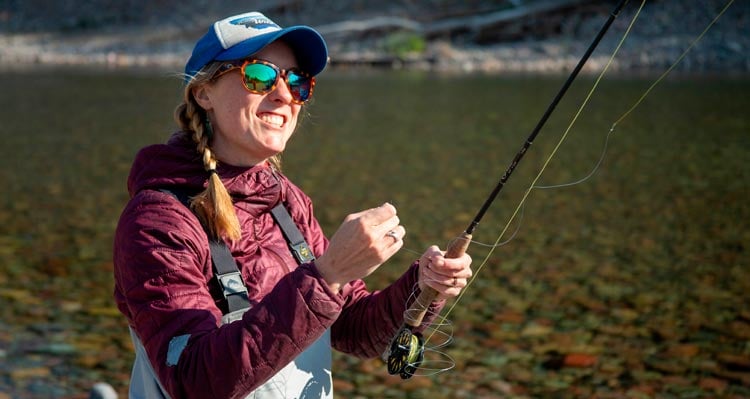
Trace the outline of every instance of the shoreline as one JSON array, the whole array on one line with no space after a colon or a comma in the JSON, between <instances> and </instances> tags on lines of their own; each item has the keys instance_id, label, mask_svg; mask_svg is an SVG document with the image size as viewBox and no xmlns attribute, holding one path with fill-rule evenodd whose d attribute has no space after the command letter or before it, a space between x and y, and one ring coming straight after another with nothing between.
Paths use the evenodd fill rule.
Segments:
<instances>
[{"instance_id":1,"label":"shoreline","mask_svg":"<svg viewBox=\"0 0 750 399\"><path fill-rule=\"evenodd\" d=\"M575 67L588 45L579 40L550 39L543 41L499 44L482 47L458 47L446 42L431 42L423 53L399 57L380 52L364 51L331 52L328 68L344 70L368 69L389 70L410 70L441 73L529 74L556 75L568 73ZM103 67L108 70L127 69L148 69L180 71L191 53L186 43L171 43L166 51L158 45L153 49L125 48L118 50L86 49L82 38L72 38L65 40L52 40L53 34L17 34L13 35L0 35L0 71L14 70L32 67L46 68ZM683 51L676 46L667 50L652 45L640 51L621 49L609 67L609 73L628 76L661 74L675 62ZM728 58L689 51L671 73L682 75L719 75L742 76L750 75L750 59L738 50L734 62L717 62ZM582 76L598 74L606 65L614 51L611 44L602 43L581 71ZM102 35L98 40L87 37L85 41L108 42L107 35ZM643 41L635 37L634 41ZM668 40L677 43L676 39Z\"/></svg>"},{"instance_id":2,"label":"shoreline","mask_svg":"<svg viewBox=\"0 0 750 399\"><path fill-rule=\"evenodd\" d=\"M750 5L740 3L712 24L711 19L716 10L705 14L684 4L667 2L652 4L630 31L629 25L637 14L633 8L624 11L614 21L580 74L595 74L602 70L624 36L628 33L607 73L630 75L649 75L662 73L680 59L672 73L706 75L750 75L750 36L744 32L747 19L750 15ZM604 21L602 14L582 19L570 18L570 23L562 24L564 32L533 40L528 37L479 45L459 39L422 38L420 51L394 53L383 44L399 30L383 30L370 34L343 34L323 24L319 29L327 33L330 69L367 68L390 70L413 70L444 73L472 73L565 74L571 71L585 52ZM181 71L192 50L195 39L202 33L189 28L166 25L158 28L146 25L136 26L115 25L107 28L65 32L53 31L30 33L0 32L0 70L23 68L31 66L70 67L104 67L108 69L136 68ZM690 46L690 50L682 60L680 55Z\"/></svg>"}]
</instances>

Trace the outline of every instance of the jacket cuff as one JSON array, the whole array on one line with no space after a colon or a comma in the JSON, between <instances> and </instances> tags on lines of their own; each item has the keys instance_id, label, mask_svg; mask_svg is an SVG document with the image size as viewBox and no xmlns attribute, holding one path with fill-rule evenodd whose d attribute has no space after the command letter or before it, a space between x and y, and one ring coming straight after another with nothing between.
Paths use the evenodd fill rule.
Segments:
<instances>
[{"instance_id":1,"label":"jacket cuff","mask_svg":"<svg viewBox=\"0 0 750 399\"><path fill-rule=\"evenodd\" d=\"M312 261L301 265L298 269L308 277L314 281L314 289L316 293L316 296L323 296L335 302L339 306L338 311L340 312L345 303L345 298L339 293L332 291L328 284L322 276L316 266L314 260Z\"/></svg>"}]
</instances>

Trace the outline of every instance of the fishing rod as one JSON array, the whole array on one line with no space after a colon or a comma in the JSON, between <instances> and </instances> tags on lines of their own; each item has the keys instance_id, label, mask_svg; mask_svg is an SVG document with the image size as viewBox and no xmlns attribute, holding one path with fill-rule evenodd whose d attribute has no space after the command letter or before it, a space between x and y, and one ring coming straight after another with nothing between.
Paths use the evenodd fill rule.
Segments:
<instances>
[{"instance_id":1,"label":"fishing rod","mask_svg":"<svg viewBox=\"0 0 750 399\"><path fill-rule=\"evenodd\" d=\"M463 255L469 247L473 233L523 157L532 144L552 113L622 9L630 0L620 0L572 72L547 108L545 112L509 165L494 188L464 232L450 243L445 254L445 258L457 258ZM390 346L386 352L387 356L386 360L388 371L391 375L399 374L403 380L412 377L424 359L424 340L421 333L417 330L426 314L429 306L439 293L426 285L415 301L404 313L404 318L402 326L392 339Z\"/></svg>"}]
</instances>

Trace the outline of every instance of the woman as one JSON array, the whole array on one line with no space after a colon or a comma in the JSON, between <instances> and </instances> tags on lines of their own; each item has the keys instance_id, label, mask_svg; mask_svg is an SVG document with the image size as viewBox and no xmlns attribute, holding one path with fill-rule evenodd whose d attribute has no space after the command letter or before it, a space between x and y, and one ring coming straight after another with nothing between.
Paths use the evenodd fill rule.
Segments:
<instances>
[{"instance_id":1,"label":"woman","mask_svg":"<svg viewBox=\"0 0 750 399\"><path fill-rule=\"evenodd\" d=\"M137 352L130 392L131 397L215 398L236 397L331 397L330 347L361 357L375 357L383 353L401 323L407 303L426 285L440 293L430 308L437 313L445 299L457 295L471 274L469 256L447 260L436 246L428 249L398 280L380 292L368 292L362 280L401 248L405 231L390 203L347 216L329 242L313 215L311 200L279 171L278 157L293 133L303 104L312 96L314 76L325 68L328 53L322 37L310 27L298 26L283 29L261 14L253 12L218 20L198 42L186 67L185 99L174 113L181 130L165 144L146 147L136 157L127 183L131 198L119 221L114 242L115 294L119 309L127 317ZM228 264L237 272L219 270L218 264ZM290 215L291 222L283 223L283 214ZM295 233L304 239L291 242ZM221 248L230 249L222 259Z\"/></svg>"}]
</instances>

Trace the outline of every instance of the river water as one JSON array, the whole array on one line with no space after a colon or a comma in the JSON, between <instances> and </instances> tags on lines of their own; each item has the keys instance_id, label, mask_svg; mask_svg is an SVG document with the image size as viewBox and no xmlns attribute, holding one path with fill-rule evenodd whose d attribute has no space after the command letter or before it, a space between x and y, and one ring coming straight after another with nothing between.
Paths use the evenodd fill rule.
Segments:
<instances>
[{"instance_id":1,"label":"river water","mask_svg":"<svg viewBox=\"0 0 750 399\"><path fill-rule=\"evenodd\" d=\"M597 320L589 331L599 331L629 308L631 325L651 326L655 319L684 332L655 343L639 334L611 339L623 345L634 340L658 353L665 340L695 342L702 350L698 360L715 362L720 353L750 354L750 337L740 331L750 324L748 311L750 190L750 80L746 78L673 76L662 82L628 114L655 77L605 77L536 185L554 185L577 181L603 160L589 180L568 188L534 190L504 238L516 231L513 241L491 253L483 244L493 243L565 131L595 81L582 76L571 89L480 226L472 252L476 267L487 265L484 276L454 313L456 349L448 349L460 371L485 370L458 381L442 374L411 383L413 397L500 392L490 381L503 380L537 394L548 375L518 377L508 369L532 369L540 363L539 343L524 342L523 331L562 331ZM0 397L83 397L94 381L107 380L124 395L132 356L126 325L112 302L111 241L119 214L127 199L125 181L134 153L144 145L165 141L174 128L170 114L180 98L181 81L169 72L71 70L50 68L0 73L0 129L3 144L0 159L0 319ZM436 75L419 72L333 70L320 77L314 97L284 157L284 171L314 199L318 219L330 235L346 214L391 200L408 230L407 248L367 280L372 288L380 288L396 277L415 254L431 243L442 245L465 228L564 80L561 76ZM402 389L373 361L364 362L337 355L337 388L345 396L396 396ZM741 380L721 377L721 362L716 372L682 370L687 379L708 373L728 382L728 392L748 393ZM584 339L584 346L600 355L600 364L623 364L600 341ZM508 348L478 351L481 342L501 345L511 341L522 356L507 357ZM522 316L519 326L496 318L508 309ZM695 332L680 315L706 315ZM481 311L471 303L488 299L497 305ZM718 338L703 331L741 330ZM611 125L626 114L608 138ZM622 310L605 317L608 307Z\"/></svg>"}]
</instances>

